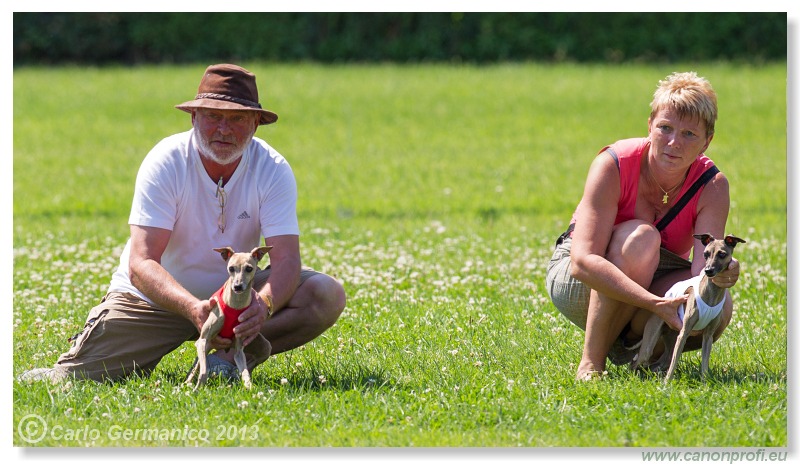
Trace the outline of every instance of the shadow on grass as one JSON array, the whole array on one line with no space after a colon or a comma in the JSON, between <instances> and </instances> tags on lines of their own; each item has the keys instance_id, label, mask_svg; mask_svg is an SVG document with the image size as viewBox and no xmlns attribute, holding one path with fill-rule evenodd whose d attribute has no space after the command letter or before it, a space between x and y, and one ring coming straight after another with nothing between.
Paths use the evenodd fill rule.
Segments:
<instances>
[{"instance_id":1,"label":"shadow on grass","mask_svg":"<svg viewBox=\"0 0 800 469\"><path fill-rule=\"evenodd\" d=\"M786 371L778 371L758 369L751 366L742 368L709 369L708 375L705 379L708 383L717 384L741 384L749 382L770 383L786 383L787 380ZM682 370L682 375L685 379L689 378L698 382L703 382L704 379L701 374L698 363L697 370Z\"/></svg>"},{"instance_id":2,"label":"shadow on grass","mask_svg":"<svg viewBox=\"0 0 800 469\"><path fill-rule=\"evenodd\" d=\"M254 386L261 386L271 388L287 388L304 391L328 391L332 390L345 391L355 390L360 391L384 389L396 389L399 385L384 369L371 369L364 367L348 370L332 372L312 367L285 377L281 377L276 374L264 373L257 374L253 380Z\"/></svg>"},{"instance_id":3,"label":"shadow on grass","mask_svg":"<svg viewBox=\"0 0 800 469\"><path fill-rule=\"evenodd\" d=\"M773 370L762 368L752 364L737 366L710 367L707 376L702 376L700 359L679 363L671 382L682 382L694 385L710 384L715 385L722 385L752 383L787 383L787 370ZM622 370L617 373L621 376L628 375L634 378L637 377L644 381L651 380L663 381L667 372L655 372L647 370Z\"/></svg>"},{"instance_id":4,"label":"shadow on grass","mask_svg":"<svg viewBox=\"0 0 800 469\"><path fill-rule=\"evenodd\" d=\"M389 376L385 370L360 367L352 370L328 372L312 367L285 377L280 373L261 365L251 376L254 389L275 389L280 388L305 391L325 391L336 390L343 391L360 390L395 389L402 386ZM172 368L163 368L158 373L158 378L172 385L182 385L188 376L189 369L183 370ZM207 386L226 386L231 383L235 386L240 384L218 377L210 377L207 382Z\"/></svg>"}]
</instances>

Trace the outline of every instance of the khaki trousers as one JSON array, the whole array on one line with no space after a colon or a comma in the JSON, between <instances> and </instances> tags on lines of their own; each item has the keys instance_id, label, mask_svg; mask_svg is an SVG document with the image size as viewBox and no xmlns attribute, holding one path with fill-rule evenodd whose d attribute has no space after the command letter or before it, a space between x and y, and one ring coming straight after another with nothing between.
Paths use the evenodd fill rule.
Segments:
<instances>
[{"instance_id":1,"label":"khaki trousers","mask_svg":"<svg viewBox=\"0 0 800 469\"><path fill-rule=\"evenodd\" d=\"M55 367L76 378L100 381L107 379L115 380L135 374L149 375L163 357L187 341L193 341L200 337L198 330L188 319L147 302L132 293L109 292L98 306L91 308L83 329L72 341L71 348L57 359ZM268 267L256 273L254 285L257 290L263 287L271 271ZM318 272L303 268L298 286Z\"/></svg>"}]
</instances>

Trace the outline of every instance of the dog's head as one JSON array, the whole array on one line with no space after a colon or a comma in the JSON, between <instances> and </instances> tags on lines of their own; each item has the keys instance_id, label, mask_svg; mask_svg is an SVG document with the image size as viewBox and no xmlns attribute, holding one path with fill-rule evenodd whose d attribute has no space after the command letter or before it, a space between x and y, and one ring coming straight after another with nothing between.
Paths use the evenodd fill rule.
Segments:
<instances>
[{"instance_id":1,"label":"dog's head","mask_svg":"<svg viewBox=\"0 0 800 469\"><path fill-rule=\"evenodd\" d=\"M728 267L734 249L738 243L746 243L746 241L733 235L726 235L722 240L717 240L710 234L706 233L704 234L695 234L694 238L699 239L704 247L703 255L706 262L704 272L708 277L713 277L723 271Z\"/></svg>"},{"instance_id":2,"label":"dog's head","mask_svg":"<svg viewBox=\"0 0 800 469\"><path fill-rule=\"evenodd\" d=\"M258 263L269 250L272 249L272 246L255 247L250 253L242 252L236 252L230 247L218 248L214 248L214 251L219 252L224 260L227 262L227 267L232 289L234 293L248 292L252 286L252 282L257 269Z\"/></svg>"}]
</instances>

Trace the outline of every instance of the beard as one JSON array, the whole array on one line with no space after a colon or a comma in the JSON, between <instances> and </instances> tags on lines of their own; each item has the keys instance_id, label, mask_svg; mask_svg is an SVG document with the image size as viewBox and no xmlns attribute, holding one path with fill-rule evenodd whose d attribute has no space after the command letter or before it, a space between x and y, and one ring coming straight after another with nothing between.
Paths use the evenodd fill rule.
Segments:
<instances>
[{"instance_id":1,"label":"beard","mask_svg":"<svg viewBox=\"0 0 800 469\"><path fill-rule=\"evenodd\" d=\"M211 142L200 132L196 132L197 140L197 146L201 156L205 157L220 165L226 165L232 163L242 156L245 149L250 143L252 139L252 135L239 144L234 143L232 147L224 151L215 151L211 146Z\"/></svg>"}]
</instances>

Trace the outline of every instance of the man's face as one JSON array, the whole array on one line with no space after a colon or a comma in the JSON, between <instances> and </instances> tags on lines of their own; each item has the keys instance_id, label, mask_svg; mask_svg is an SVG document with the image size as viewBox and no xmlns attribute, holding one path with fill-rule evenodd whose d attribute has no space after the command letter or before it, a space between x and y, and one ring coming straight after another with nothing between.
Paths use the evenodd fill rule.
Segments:
<instances>
[{"instance_id":1,"label":"man's face","mask_svg":"<svg viewBox=\"0 0 800 469\"><path fill-rule=\"evenodd\" d=\"M192 121L198 137L198 148L201 155L219 164L229 164L234 162L242 155L244 150L250 142L258 126L258 112L241 110L224 110L200 108L192 113Z\"/></svg>"}]
</instances>

